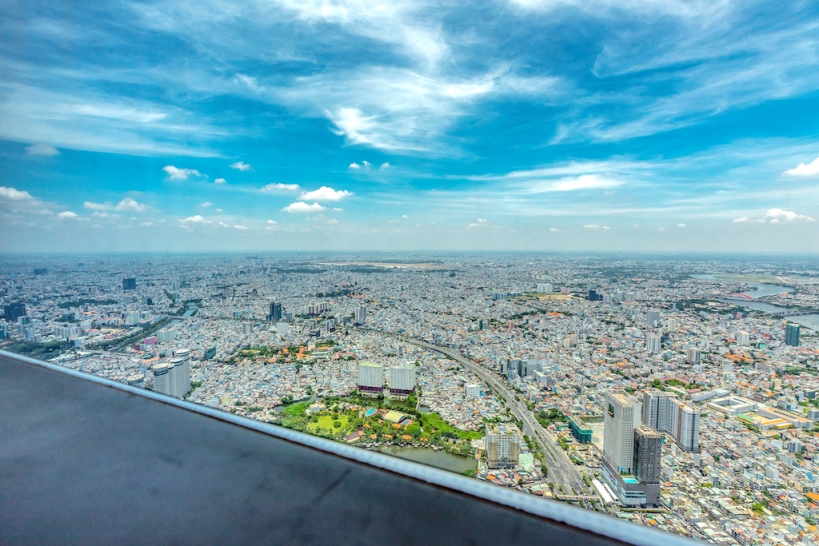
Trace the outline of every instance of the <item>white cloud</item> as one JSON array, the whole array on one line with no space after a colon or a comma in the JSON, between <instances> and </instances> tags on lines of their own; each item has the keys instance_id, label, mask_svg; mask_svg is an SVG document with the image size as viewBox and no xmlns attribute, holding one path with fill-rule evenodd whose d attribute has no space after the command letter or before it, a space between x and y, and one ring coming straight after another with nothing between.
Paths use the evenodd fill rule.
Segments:
<instances>
[{"instance_id":1,"label":"white cloud","mask_svg":"<svg viewBox=\"0 0 819 546\"><path fill-rule=\"evenodd\" d=\"M608 230L612 229L608 226L604 226L606 225L602 226L602 229L604 230Z\"/></svg>"},{"instance_id":2,"label":"white cloud","mask_svg":"<svg viewBox=\"0 0 819 546\"><path fill-rule=\"evenodd\" d=\"M223 184L227 181L223 178L216 178L214 181L215 184Z\"/></svg>"},{"instance_id":3,"label":"white cloud","mask_svg":"<svg viewBox=\"0 0 819 546\"><path fill-rule=\"evenodd\" d=\"M249 228L245 226L236 224L238 225L236 225L232 226L236 229L243 230L248 230Z\"/></svg>"},{"instance_id":4,"label":"white cloud","mask_svg":"<svg viewBox=\"0 0 819 546\"><path fill-rule=\"evenodd\" d=\"M63 211L65 212L58 213L57 216L61 218L77 218L78 216L77 214L71 211Z\"/></svg>"},{"instance_id":5,"label":"white cloud","mask_svg":"<svg viewBox=\"0 0 819 546\"><path fill-rule=\"evenodd\" d=\"M139 203L131 197L127 197L122 199L119 203L115 205L110 202L100 203L86 201L83 206L88 209L98 211L117 211L144 212L149 208L145 205Z\"/></svg>"},{"instance_id":6,"label":"white cloud","mask_svg":"<svg viewBox=\"0 0 819 546\"><path fill-rule=\"evenodd\" d=\"M28 192L20 190L10 187L0 186L0 199L3 199L11 201L34 201L34 198Z\"/></svg>"},{"instance_id":7,"label":"white cloud","mask_svg":"<svg viewBox=\"0 0 819 546\"><path fill-rule=\"evenodd\" d=\"M388 162L384 162L380 167L381 170L387 170L392 168L392 167Z\"/></svg>"},{"instance_id":8,"label":"white cloud","mask_svg":"<svg viewBox=\"0 0 819 546\"><path fill-rule=\"evenodd\" d=\"M553 227L552 227L548 230L551 232L556 233L561 232L561 230L557 228Z\"/></svg>"},{"instance_id":9,"label":"white cloud","mask_svg":"<svg viewBox=\"0 0 819 546\"><path fill-rule=\"evenodd\" d=\"M317 201L338 201L346 197L353 195L353 193L345 190L335 190L327 186L323 186L316 190L308 192L303 192L298 199L301 201L306 201L310 200Z\"/></svg>"},{"instance_id":10,"label":"white cloud","mask_svg":"<svg viewBox=\"0 0 819 546\"><path fill-rule=\"evenodd\" d=\"M235 77L237 81L245 85L252 90L256 92L259 92L263 90L263 87L258 84L256 78L243 74L239 74Z\"/></svg>"},{"instance_id":11,"label":"white cloud","mask_svg":"<svg viewBox=\"0 0 819 546\"><path fill-rule=\"evenodd\" d=\"M274 193L288 191L296 191L300 189L300 185L296 184L271 183L262 187L260 191L267 193Z\"/></svg>"},{"instance_id":12,"label":"white cloud","mask_svg":"<svg viewBox=\"0 0 819 546\"><path fill-rule=\"evenodd\" d=\"M178 168L174 166L169 165L164 167L161 169L168 174L168 178L172 180L187 180L191 176L203 176L199 171L194 169Z\"/></svg>"},{"instance_id":13,"label":"white cloud","mask_svg":"<svg viewBox=\"0 0 819 546\"><path fill-rule=\"evenodd\" d=\"M153 222L149 221L144 221L146 222L142 222L138 225L145 227L148 227L153 225Z\"/></svg>"},{"instance_id":14,"label":"white cloud","mask_svg":"<svg viewBox=\"0 0 819 546\"><path fill-rule=\"evenodd\" d=\"M333 207L332 210L336 212L343 212L343 208L335 207Z\"/></svg>"},{"instance_id":15,"label":"white cloud","mask_svg":"<svg viewBox=\"0 0 819 546\"><path fill-rule=\"evenodd\" d=\"M229 228L230 226L230 225L222 221L217 221L218 225L225 228Z\"/></svg>"},{"instance_id":16,"label":"white cloud","mask_svg":"<svg viewBox=\"0 0 819 546\"><path fill-rule=\"evenodd\" d=\"M742 217L732 220L732 223L746 223L749 221L748 217Z\"/></svg>"},{"instance_id":17,"label":"white cloud","mask_svg":"<svg viewBox=\"0 0 819 546\"><path fill-rule=\"evenodd\" d=\"M200 215L196 215L179 220L183 225L192 224L206 224L210 222Z\"/></svg>"},{"instance_id":18,"label":"white cloud","mask_svg":"<svg viewBox=\"0 0 819 546\"><path fill-rule=\"evenodd\" d=\"M797 167L784 171L783 175L796 176L812 176L819 175L819 157L818 157L808 164L800 163Z\"/></svg>"},{"instance_id":19,"label":"white cloud","mask_svg":"<svg viewBox=\"0 0 819 546\"><path fill-rule=\"evenodd\" d=\"M221 208L217 208L213 210L215 211L213 212L220 213L221 213L223 209Z\"/></svg>"},{"instance_id":20,"label":"white cloud","mask_svg":"<svg viewBox=\"0 0 819 546\"><path fill-rule=\"evenodd\" d=\"M303 213L316 212L325 210L327 209L315 201L312 205L302 202L295 202L281 209L286 212L293 213Z\"/></svg>"},{"instance_id":21,"label":"white cloud","mask_svg":"<svg viewBox=\"0 0 819 546\"><path fill-rule=\"evenodd\" d=\"M813 218L803 215L798 214L793 211L788 211L777 208L773 208L766 211L763 218L769 220L770 223L789 222L798 221L815 222Z\"/></svg>"},{"instance_id":22,"label":"white cloud","mask_svg":"<svg viewBox=\"0 0 819 546\"><path fill-rule=\"evenodd\" d=\"M212 205L212 203L208 202L204 202L199 205L199 207L206 208L211 207Z\"/></svg>"},{"instance_id":23,"label":"white cloud","mask_svg":"<svg viewBox=\"0 0 819 546\"><path fill-rule=\"evenodd\" d=\"M593 189L608 188L620 186L622 182L608 178L595 174L588 174L575 177L562 179L550 184L549 189L543 188L546 191L553 191L557 192L583 190L588 189Z\"/></svg>"},{"instance_id":24,"label":"white cloud","mask_svg":"<svg viewBox=\"0 0 819 546\"><path fill-rule=\"evenodd\" d=\"M241 171L247 171L251 170L252 166L241 161L239 161L230 165L231 168Z\"/></svg>"},{"instance_id":25,"label":"white cloud","mask_svg":"<svg viewBox=\"0 0 819 546\"><path fill-rule=\"evenodd\" d=\"M684 223L678 223L677 226L679 228L685 228L688 226Z\"/></svg>"},{"instance_id":26,"label":"white cloud","mask_svg":"<svg viewBox=\"0 0 819 546\"><path fill-rule=\"evenodd\" d=\"M115 210L120 211L143 212L147 210L147 206L140 203L129 197L124 198L116 205Z\"/></svg>"},{"instance_id":27,"label":"white cloud","mask_svg":"<svg viewBox=\"0 0 819 546\"><path fill-rule=\"evenodd\" d=\"M271 219L266 221L267 225L274 225L278 224L278 222L274 220Z\"/></svg>"},{"instance_id":28,"label":"white cloud","mask_svg":"<svg viewBox=\"0 0 819 546\"><path fill-rule=\"evenodd\" d=\"M357 170L361 169L361 167L358 163L354 162L349 165L349 169Z\"/></svg>"},{"instance_id":29,"label":"white cloud","mask_svg":"<svg viewBox=\"0 0 819 546\"><path fill-rule=\"evenodd\" d=\"M42 143L35 143L25 148L26 152L30 155L49 156L53 156L60 155L60 152L54 147L50 145Z\"/></svg>"},{"instance_id":30,"label":"white cloud","mask_svg":"<svg viewBox=\"0 0 819 546\"><path fill-rule=\"evenodd\" d=\"M372 164L369 162L365 160L366 161L362 161L362 163L363 167L368 169L371 168Z\"/></svg>"},{"instance_id":31,"label":"white cloud","mask_svg":"<svg viewBox=\"0 0 819 546\"><path fill-rule=\"evenodd\" d=\"M402 215L402 219L408 219L409 217L409 216L405 214L406 215Z\"/></svg>"},{"instance_id":32,"label":"white cloud","mask_svg":"<svg viewBox=\"0 0 819 546\"><path fill-rule=\"evenodd\" d=\"M586 229L593 229L595 230L600 229L600 226L596 224L587 224L583 226Z\"/></svg>"}]
</instances>

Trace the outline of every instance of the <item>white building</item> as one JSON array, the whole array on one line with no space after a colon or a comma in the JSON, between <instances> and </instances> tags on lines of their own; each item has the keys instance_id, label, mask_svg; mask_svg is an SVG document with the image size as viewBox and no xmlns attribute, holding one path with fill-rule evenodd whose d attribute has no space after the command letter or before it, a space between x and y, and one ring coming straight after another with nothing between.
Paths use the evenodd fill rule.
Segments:
<instances>
[{"instance_id":1,"label":"white building","mask_svg":"<svg viewBox=\"0 0 819 546\"><path fill-rule=\"evenodd\" d=\"M737 341L740 346L746 346L750 344L750 337L748 332L746 331L739 331L737 335Z\"/></svg>"},{"instance_id":2,"label":"white building","mask_svg":"<svg viewBox=\"0 0 819 546\"><path fill-rule=\"evenodd\" d=\"M359 379L358 383L359 387L359 392L375 396L380 395L383 391L384 376L382 365L369 362L363 362L359 364Z\"/></svg>"},{"instance_id":3,"label":"white building","mask_svg":"<svg viewBox=\"0 0 819 546\"><path fill-rule=\"evenodd\" d=\"M487 455L487 466L490 468L507 468L516 466L519 462L519 458L521 434L518 428L513 424L500 423L502 424L488 423L486 430L485 443Z\"/></svg>"},{"instance_id":4,"label":"white building","mask_svg":"<svg viewBox=\"0 0 819 546\"><path fill-rule=\"evenodd\" d=\"M634 431L641 423L642 404L633 396L620 392L607 392L605 398L606 407L604 413L604 457L614 469L621 473L631 474L633 470L634 448Z\"/></svg>"},{"instance_id":5,"label":"white building","mask_svg":"<svg viewBox=\"0 0 819 546\"><path fill-rule=\"evenodd\" d=\"M661 350L661 340L660 336L654 335L648 335L646 341L646 347L649 354L658 354Z\"/></svg>"},{"instance_id":6,"label":"white building","mask_svg":"<svg viewBox=\"0 0 819 546\"><path fill-rule=\"evenodd\" d=\"M416 386L416 366L413 364L408 364L404 366L394 366L390 368L389 390L390 396L406 396L412 393Z\"/></svg>"},{"instance_id":7,"label":"white building","mask_svg":"<svg viewBox=\"0 0 819 546\"><path fill-rule=\"evenodd\" d=\"M699 452L700 417L700 412L688 405L682 405L679 410L678 425L675 438L680 448L689 452Z\"/></svg>"},{"instance_id":8,"label":"white building","mask_svg":"<svg viewBox=\"0 0 819 546\"><path fill-rule=\"evenodd\" d=\"M693 365L699 365L701 360L701 354L699 349L691 348L686 350L686 362Z\"/></svg>"},{"instance_id":9,"label":"white building","mask_svg":"<svg viewBox=\"0 0 819 546\"><path fill-rule=\"evenodd\" d=\"M536 286L536 291L537 293L546 294L551 294L553 291L553 287L551 283L538 283Z\"/></svg>"},{"instance_id":10,"label":"white building","mask_svg":"<svg viewBox=\"0 0 819 546\"><path fill-rule=\"evenodd\" d=\"M466 398L476 398L480 397L480 386L476 384L465 384L465 394Z\"/></svg>"},{"instance_id":11,"label":"white building","mask_svg":"<svg viewBox=\"0 0 819 546\"><path fill-rule=\"evenodd\" d=\"M289 333L289 327L287 323L281 322L276 324L276 329L279 336L286 337Z\"/></svg>"},{"instance_id":12,"label":"white building","mask_svg":"<svg viewBox=\"0 0 819 546\"><path fill-rule=\"evenodd\" d=\"M358 307L355 311L355 324L362 325L366 323L367 313L366 307Z\"/></svg>"}]
</instances>

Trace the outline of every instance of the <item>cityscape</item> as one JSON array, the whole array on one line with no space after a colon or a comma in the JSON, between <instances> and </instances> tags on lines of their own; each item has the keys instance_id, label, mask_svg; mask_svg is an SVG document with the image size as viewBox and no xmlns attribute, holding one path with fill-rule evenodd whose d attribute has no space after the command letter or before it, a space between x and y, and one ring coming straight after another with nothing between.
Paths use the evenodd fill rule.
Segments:
<instances>
[{"instance_id":1,"label":"cityscape","mask_svg":"<svg viewBox=\"0 0 819 546\"><path fill-rule=\"evenodd\" d=\"M4 258L0 286L4 317L0 348L226 412L441 468L492 484L717 544L808 543L816 537L819 508L819 337L819 264L807 259L721 257L516 254L261 254L253 255L102 255Z\"/></svg>"}]
</instances>

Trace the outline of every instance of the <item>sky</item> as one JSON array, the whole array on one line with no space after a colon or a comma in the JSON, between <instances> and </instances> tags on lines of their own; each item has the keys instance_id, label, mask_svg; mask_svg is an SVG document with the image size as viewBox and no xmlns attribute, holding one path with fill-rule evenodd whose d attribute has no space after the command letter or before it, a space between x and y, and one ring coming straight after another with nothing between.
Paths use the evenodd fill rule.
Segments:
<instances>
[{"instance_id":1,"label":"sky","mask_svg":"<svg viewBox=\"0 0 819 546\"><path fill-rule=\"evenodd\" d=\"M440 250L783 252L817 253L819 238L819 4L810 1L698 0L519 0L488 2L245 0L47 2L7 0L0 5L0 252Z\"/></svg>"}]
</instances>

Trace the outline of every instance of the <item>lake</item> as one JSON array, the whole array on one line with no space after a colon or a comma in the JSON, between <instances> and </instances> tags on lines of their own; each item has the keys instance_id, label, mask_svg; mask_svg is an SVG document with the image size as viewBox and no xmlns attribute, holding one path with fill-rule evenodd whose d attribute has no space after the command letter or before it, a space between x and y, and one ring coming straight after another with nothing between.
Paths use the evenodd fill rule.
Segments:
<instances>
[{"instance_id":1,"label":"lake","mask_svg":"<svg viewBox=\"0 0 819 546\"><path fill-rule=\"evenodd\" d=\"M474 470L477 466L476 460L471 458L450 454L443 450L437 451L430 448L411 448L396 446L384 446L377 450L382 453L445 470L457 473Z\"/></svg>"}]
</instances>

